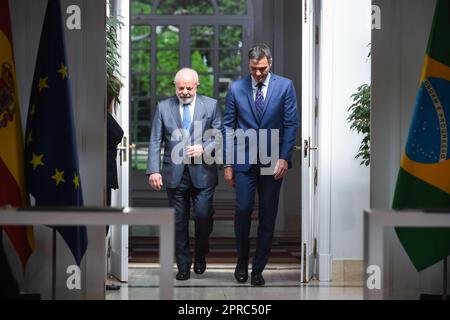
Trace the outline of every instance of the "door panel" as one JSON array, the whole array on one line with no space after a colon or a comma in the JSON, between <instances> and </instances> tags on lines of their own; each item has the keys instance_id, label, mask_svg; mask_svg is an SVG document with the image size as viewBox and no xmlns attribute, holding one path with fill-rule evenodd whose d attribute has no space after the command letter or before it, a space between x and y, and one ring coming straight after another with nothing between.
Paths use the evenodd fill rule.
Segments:
<instances>
[{"instance_id":1,"label":"door panel","mask_svg":"<svg viewBox=\"0 0 450 320\"><path fill-rule=\"evenodd\" d=\"M317 170L317 156L318 146L316 145L318 128L318 108L316 96L317 94L317 77L318 65L316 39L316 23L315 10L316 2L313 0L303 0L302 16L303 20L302 41L302 84L303 88L302 97L302 161L302 243L301 254L302 258L301 275L302 282L307 282L313 277L315 262L315 236L316 232L315 217L317 206L316 190L318 173Z\"/></svg>"},{"instance_id":2,"label":"door panel","mask_svg":"<svg viewBox=\"0 0 450 320\"><path fill-rule=\"evenodd\" d=\"M175 94L173 79L176 71L182 66L190 66L198 71L200 79L198 93L217 98L220 109L225 110L225 96L229 85L235 80L242 76L243 67L247 62L244 54L248 49L251 32L243 32L252 29L244 18L234 19L230 26L222 17L208 19L190 16L183 20L177 19L175 24L156 16L155 18L147 21L137 19L131 26L131 64L143 62L146 66L137 66L131 65L131 93L130 132L132 143L135 147L131 155L132 166L130 183L131 206L165 206L169 205L165 191L155 192L149 188L145 174L148 152L147 153L152 118L157 101L164 99ZM220 220L232 220L234 213L233 207L235 198L234 191L227 186L223 179L219 179L219 185L216 190L215 197L216 218ZM136 235L152 234L157 231L150 228L150 233L140 228L131 227L131 237L136 229ZM232 228L227 227L226 235L233 236ZM219 177L223 175L220 167ZM152 70L144 73L140 70ZM148 57L143 57L144 52ZM214 232L219 231L215 227Z\"/></svg>"},{"instance_id":3,"label":"door panel","mask_svg":"<svg viewBox=\"0 0 450 320\"><path fill-rule=\"evenodd\" d=\"M129 187L130 156L129 115L129 51L129 1L118 1L117 6L117 14L123 17L125 25L120 31L119 35L121 44L121 54L122 58L120 66L121 74L124 75L120 99L121 103L118 109L118 121L124 132L124 136L122 142L118 147L118 180L120 188L112 192L111 206L128 207L129 203ZM119 280L123 282L128 282L128 225L113 225L111 228L111 249L110 254L111 274Z\"/></svg>"}]
</instances>

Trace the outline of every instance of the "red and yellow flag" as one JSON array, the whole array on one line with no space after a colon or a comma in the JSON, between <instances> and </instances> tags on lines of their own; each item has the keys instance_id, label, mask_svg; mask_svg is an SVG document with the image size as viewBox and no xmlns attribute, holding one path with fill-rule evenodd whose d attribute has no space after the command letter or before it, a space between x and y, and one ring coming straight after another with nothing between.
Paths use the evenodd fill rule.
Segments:
<instances>
[{"instance_id":1,"label":"red and yellow flag","mask_svg":"<svg viewBox=\"0 0 450 320\"><path fill-rule=\"evenodd\" d=\"M28 194L25 189L23 150L23 144L18 94L17 90L12 37L8 0L0 0L0 206L10 205L14 207L24 206L28 204ZM5 226L4 229L10 240L15 248L24 268L32 252L33 242L32 227L18 226Z\"/></svg>"}]
</instances>

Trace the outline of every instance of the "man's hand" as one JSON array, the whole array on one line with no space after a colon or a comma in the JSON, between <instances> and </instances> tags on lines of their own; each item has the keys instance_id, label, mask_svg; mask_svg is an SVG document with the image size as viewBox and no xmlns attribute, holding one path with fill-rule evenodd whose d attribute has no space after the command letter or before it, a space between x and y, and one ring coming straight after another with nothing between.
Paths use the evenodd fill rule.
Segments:
<instances>
[{"instance_id":1,"label":"man's hand","mask_svg":"<svg viewBox=\"0 0 450 320\"><path fill-rule=\"evenodd\" d=\"M288 163L287 161L283 159L279 159L275 167L274 175L274 179L277 180L282 179L285 175L288 170Z\"/></svg>"},{"instance_id":2,"label":"man's hand","mask_svg":"<svg viewBox=\"0 0 450 320\"><path fill-rule=\"evenodd\" d=\"M158 173L154 173L150 175L149 176L149 184L154 190L159 191L160 191L163 185L162 179L162 175Z\"/></svg>"},{"instance_id":3,"label":"man's hand","mask_svg":"<svg viewBox=\"0 0 450 320\"><path fill-rule=\"evenodd\" d=\"M228 185L234 188L235 186L235 182L233 168L230 166L224 168L224 178Z\"/></svg>"},{"instance_id":4,"label":"man's hand","mask_svg":"<svg viewBox=\"0 0 450 320\"><path fill-rule=\"evenodd\" d=\"M198 157L202 155L204 150L202 146L203 145L192 145L194 146L187 147L187 156L192 157Z\"/></svg>"}]
</instances>

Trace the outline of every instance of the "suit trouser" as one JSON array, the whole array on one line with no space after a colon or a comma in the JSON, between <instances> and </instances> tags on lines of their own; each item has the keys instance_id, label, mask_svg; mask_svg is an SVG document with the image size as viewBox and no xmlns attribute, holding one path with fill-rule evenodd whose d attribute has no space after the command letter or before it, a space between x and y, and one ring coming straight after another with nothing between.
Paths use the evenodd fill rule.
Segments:
<instances>
[{"instance_id":1,"label":"suit trouser","mask_svg":"<svg viewBox=\"0 0 450 320\"><path fill-rule=\"evenodd\" d=\"M176 188L167 188L167 192L170 205L175 209L175 252L178 269L185 271L190 269L192 262L192 258L189 245L189 224L191 201L192 199L193 210L195 221L195 252L196 256L208 254L209 250L209 237L213 228L213 221L212 216L214 212L212 206L215 186L201 189L195 188L192 183L188 170L185 170L179 186Z\"/></svg>"},{"instance_id":2,"label":"suit trouser","mask_svg":"<svg viewBox=\"0 0 450 320\"><path fill-rule=\"evenodd\" d=\"M236 245L239 259L248 260L250 247L249 238L251 223L251 216L254 206L255 194L258 190L259 200L259 208L256 250L252 265L252 270L258 272L262 272L266 266L270 253L274 231L278 207L279 196L282 180L275 180L273 175L261 175L259 166L253 165L249 171L245 172L235 172L236 192L235 232L236 238Z\"/></svg>"}]
</instances>

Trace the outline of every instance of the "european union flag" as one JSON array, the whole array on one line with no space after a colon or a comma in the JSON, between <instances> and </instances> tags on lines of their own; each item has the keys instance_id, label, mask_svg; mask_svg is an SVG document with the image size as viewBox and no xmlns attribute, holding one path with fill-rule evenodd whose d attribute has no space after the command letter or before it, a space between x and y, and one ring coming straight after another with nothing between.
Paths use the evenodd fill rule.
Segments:
<instances>
[{"instance_id":1,"label":"european union flag","mask_svg":"<svg viewBox=\"0 0 450 320\"><path fill-rule=\"evenodd\" d=\"M36 206L83 206L83 200L78 161L69 77L65 48L65 40L59 0L49 0L46 11L35 69L27 121L25 149L26 174L29 191L36 200ZM75 227L55 227L69 247L78 265L80 265L81 260L87 248L87 234L85 226Z\"/></svg>"}]
</instances>

